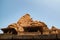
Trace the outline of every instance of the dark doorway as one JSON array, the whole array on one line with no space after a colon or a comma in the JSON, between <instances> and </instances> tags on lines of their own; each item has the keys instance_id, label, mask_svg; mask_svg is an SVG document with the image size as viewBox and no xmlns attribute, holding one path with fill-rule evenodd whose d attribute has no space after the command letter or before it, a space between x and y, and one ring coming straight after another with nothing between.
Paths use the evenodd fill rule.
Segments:
<instances>
[{"instance_id":1,"label":"dark doorway","mask_svg":"<svg viewBox=\"0 0 60 40\"><path fill-rule=\"evenodd\" d=\"M37 31L41 32L42 35L43 31L43 28L39 27L23 27L25 32L39 32Z\"/></svg>"}]
</instances>

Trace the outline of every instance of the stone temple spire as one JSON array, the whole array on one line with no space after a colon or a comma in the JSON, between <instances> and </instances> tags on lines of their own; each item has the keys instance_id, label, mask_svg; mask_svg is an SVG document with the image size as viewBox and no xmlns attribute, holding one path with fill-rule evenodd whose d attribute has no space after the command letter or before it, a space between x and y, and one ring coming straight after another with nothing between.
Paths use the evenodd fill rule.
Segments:
<instances>
[{"instance_id":1,"label":"stone temple spire","mask_svg":"<svg viewBox=\"0 0 60 40\"><path fill-rule=\"evenodd\" d=\"M29 14L25 14L25 15L21 17L17 23L21 26L30 26L30 23L33 21Z\"/></svg>"}]
</instances>

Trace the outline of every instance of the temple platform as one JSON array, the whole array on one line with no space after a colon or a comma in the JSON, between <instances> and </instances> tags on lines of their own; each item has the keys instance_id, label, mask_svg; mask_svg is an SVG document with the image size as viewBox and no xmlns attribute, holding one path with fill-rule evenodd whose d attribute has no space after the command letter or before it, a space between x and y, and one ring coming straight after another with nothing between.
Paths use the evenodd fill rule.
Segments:
<instances>
[{"instance_id":1,"label":"temple platform","mask_svg":"<svg viewBox=\"0 0 60 40\"><path fill-rule=\"evenodd\" d=\"M23 32L25 33L21 33L17 35L11 34L0 34L0 40L26 40L24 39L29 40L59 40L60 38L60 34L52 34L46 35L42 35L38 32Z\"/></svg>"}]
</instances>

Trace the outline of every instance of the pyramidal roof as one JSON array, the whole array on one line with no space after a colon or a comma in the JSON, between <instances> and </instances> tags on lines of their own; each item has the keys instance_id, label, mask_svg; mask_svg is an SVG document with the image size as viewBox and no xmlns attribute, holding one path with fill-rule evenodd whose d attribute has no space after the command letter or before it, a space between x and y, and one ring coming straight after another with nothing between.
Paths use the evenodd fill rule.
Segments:
<instances>
[{"instance_id":1,"label":"pyramidal roof","mask_svg":"<svg viewBox=\"0 0 60 40\"><path fill-rule=\"evenodd\" d=\"M37 21L32 20L32 19L29 14L26 14L20 18L17 23L21 26L45 26L47 25L43 22L39 21L35 20Z\"/></svg>"},{"instance_id":2,"label":"pyramidal roof","mask_svg":"<svg viewBox=\"0 0 60 40\"><path fill-rule=\"evenodd\" d=\"M33 21L29 14L25 14L25 15L21 17L17 23L21 26L30 26L30 23Z\"/></svg>"},{"instance_id":3,"label":"pyramidal roof","mask_svg":"<svg viewBox=\"0 0 60 40\"><path fill-rule=\"evenodd\" d=\"M58 29L54 26L52 26L51 30L55 30Z\"/></svg>"}]
</instances>

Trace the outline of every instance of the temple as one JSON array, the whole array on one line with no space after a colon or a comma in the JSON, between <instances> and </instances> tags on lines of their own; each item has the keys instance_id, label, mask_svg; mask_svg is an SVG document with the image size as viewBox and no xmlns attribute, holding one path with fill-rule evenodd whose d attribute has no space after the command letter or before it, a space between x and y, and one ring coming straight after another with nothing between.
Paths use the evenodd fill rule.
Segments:
<instances>
[{"instance_id":1,"label":"temple","mask_svg":"<svg viewBox=\"0 0 60 40\"><path fill-rule=\"evenodd\" d=\"M37 21L35 21L31 18L29 14L26 14L20 18L17 22L18 23L13 23L7 26L9 27L5 28L0 29L6 34L13 34L20 35L20 33L27 32L32 32L30 33L35 32L39 32L41 34L39 35L43 35L46 34L44 35L55 34L60 34L60 29L58 29L53 26L52 27L50 30L45 23L40 21L35 20Z\"/></svg>"},{"instance_id":2,"label":"temple","mask_svg":"<svg viewBox=\"0 0 60 40\"><path fill-rule=\"evenodd\" d=\"M5 28L0 29L3 31L3 34L0 34L0 40L2 39L6 40L4 39L9 40L16 40L14 39L18 40L22 40L21 39L23 40L25 39L28 40L26 39L31 40L58 40L59 39L60 40L60 29L59 29L54 26L50 27L52 28L50 30L47 25L45 25L47 24L41 21L33 20L30 16L29 14L26 14L20 18L16 23L13 23L9 25Z\"/></svg>"}]
</instances>

